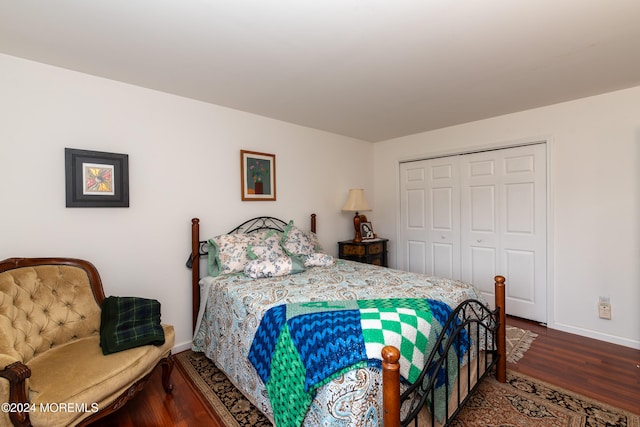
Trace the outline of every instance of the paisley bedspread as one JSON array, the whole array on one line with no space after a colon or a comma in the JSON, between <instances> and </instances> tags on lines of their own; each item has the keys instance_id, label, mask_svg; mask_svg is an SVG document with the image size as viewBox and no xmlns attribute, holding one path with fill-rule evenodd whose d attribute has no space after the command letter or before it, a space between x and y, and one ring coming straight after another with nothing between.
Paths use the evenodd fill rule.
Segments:
<instances>
[{"instance_id":1,"label":"paisley bedspread","mask_svg":"<svg viewBox=\"0 0 640 427\"><path fill-rule=\"evenodd\" d=\"M386 298L427 298L440 301L452 308L468 298L485 300L470 284L348 261L340 260L332 267L315 267L294 275L262 279L251 279L241 275L229 275L215 278L209 277L201 280L202 298L207 298L206 309L202 311L200 325L194 337L193 349L205 353L254 404L273 421L274 414L265 385L248 357L254 337L262 319L270 308L284 304L307 302L371 300ZM382 426L382 410L381 375L379 367L363 365L359 368L341 373L317 388L303 422L304 426Z\"/></svg>"}]
</instances>

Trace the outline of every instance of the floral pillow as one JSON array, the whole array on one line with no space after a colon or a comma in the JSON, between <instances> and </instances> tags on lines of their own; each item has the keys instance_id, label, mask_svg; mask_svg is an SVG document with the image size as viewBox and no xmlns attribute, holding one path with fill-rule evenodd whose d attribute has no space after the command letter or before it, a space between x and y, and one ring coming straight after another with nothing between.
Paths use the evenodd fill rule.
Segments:
<instances>
[{"instance_id":1,"label":"floral pillow","mask_svg":"<svg viewBox=\"0 0 640 427\"><path fill-rule=\"evenodd\" d=\"M271 259L254 259L245 265L244 272L247 277L256 278L262 278L282 276L301 272L305 270L304 263L300 258L285 255Z\"/></svg>"},{"instance_id":2,"label":"floral pillow","mask_svg":"<svg viewBox=\"0 0 640 427\"><path fill-rule=\"evenodd\" d=\"M224 234L208 240L210 246L208 260L208 269L211 276L242 272L246 264L251 260L248 254L248 249L250 245L258 244L260 241L260 236L251 234Z\"/></svg>"},{"instance_id":3,"label":"floral pillow","mask_svg":"<svg viewBox=\"0 0 640 427\"><path fill-rule=\"evenodd\" d=\"M313 267L318 266L322 267L331 266L335 264L335 260L332 256L320 252L316 252L305 256L304 263L305 267Z\"/></svg>"},{"instance_id":4,"label":"floral pillow","mask_svg":"<svg viewBox=\"0 0 640 427\"><path fill-rule=\"evenodd\" d=\"M315 248L315 252L324 252L324 251L322 247L316 234L310 231L306 232L305 233L305 234L310 241L311 241Z\"/></svg>"},{"instance_id":5,"label":"floral pillow","mask_svg":"<svg viewBox=\"0 0 640 427\"><path fill-rule=\"evenodd\" d=\"M278 236L278 238L281 238L282 234L282 232L277 230L272 229L268 229L264 228L266 229L261 229L248 233L252 236L254 236L259 240L263 240L274 235Z\"/></svg>"},{"instance_id":6,"label":"floral pillow","mask_svg":"<svg viewBox=\"0 0 640 427\"><path fill-rule=\"evenodd\" d=\"M273 232L267 235L267 237L255 244L248 245L248 255L251 260L259 259L272 261L275 259L286 256L286 254L280 243L281 237L279 233Z\"/></svg>"},{"instance_id":7,"label":"floral pillow","mask_svg":"<svg viewBox=\"0 0 640 427\"><path fill-rule=\"evenodd\" d=\"M308 255L322 250L322 249L315 234L311 232L305 232L295 226L291 220L285 228L282 238L282 246L287 254L292 255Z\"/></svg>"}]
</instances>

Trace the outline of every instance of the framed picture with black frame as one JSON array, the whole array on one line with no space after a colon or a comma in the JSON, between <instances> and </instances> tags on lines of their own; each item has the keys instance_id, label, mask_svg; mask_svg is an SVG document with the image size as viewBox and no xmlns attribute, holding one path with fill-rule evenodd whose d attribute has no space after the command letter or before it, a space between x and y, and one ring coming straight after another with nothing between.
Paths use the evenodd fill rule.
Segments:
<instances>
[{"instance_id":1,"label":"framed picture with black frame","mask_svg":"<svg viewBox=\"0 0 640 427\"><path fill-rule=\"evenodd\" d=\"M65 148L66 207L129 207L129 178L128 155L104 152Z\"/></svg>"}]
</instances>

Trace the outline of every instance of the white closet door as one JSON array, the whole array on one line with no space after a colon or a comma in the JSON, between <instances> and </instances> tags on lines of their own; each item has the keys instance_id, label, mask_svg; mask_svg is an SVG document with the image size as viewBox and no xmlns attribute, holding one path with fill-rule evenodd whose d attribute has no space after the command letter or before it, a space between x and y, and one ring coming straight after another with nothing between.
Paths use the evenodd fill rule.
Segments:
<instances>
[{"instance_id":1,"label":"white closet door","mask_svg":"<svg viewBox=\"0 0 640 427\"><path fill-rule=\"evenodd\" d=\"M513 315L546 323L546 144L526 146L404 163L400 165L400 241L398 245L399 269L464 280L472 283L482 291L489 301L493 301L493 277L498 274L507 277L507 313Z\"/></svg>"},{"instance_id":2,"label":"white closet door","mask_svg":"<svg viewBox=\"0 0 640 427\"><path fill-rule=\"evenodd\" d=\"M461 242L462 279L478 286L489 301L493 301L493 284L490 279L498 273L507 277L507 313L532 320L546 322L546 157L544 144L534 145L472 154L461 156L461 219L462 223Z\"/></svg>"},{"instance_id":3,"label":"white closet door","mask_svg":"<svg viewBox=\"0 0 640 427\"><path fill-rule=\"evenodd\" d=\"M401 164L401 239L400 252L401 268L408 271L417 272L444 277L460 278L460 212L459 159L455 157L441 158Z\"/></svg>"},{"instance_id":4,"label":"white closet door","mask_svg":"<svg viewBox=\"0 0 640 427\"><path fill-rule=\"evenodd\" d=\"M399 268L403 270L418 273L427 273L426 261L428 240L426 223L427 219L426 198L426 161L405 163L400 164L400 243L398 247L398 259L400 263Z\"/></svg>"},{"instance_id":5,"label":"white closet door","mask_svg":"<svg viewBox=\"0 0 640 427\"><path fill-rule=\"evenodd\" d=\"M427 223L431 254L430 261L432 275L460 279L460 186L459 157L446 157L429 160L427 167L428 173L427 190L430 212Z\"/></svg>"},{"instance_id":6,"label":"white closet door","mask_svg":"<svg viewBox=\"0 0 640 427\"><path fill-rule=\"evenodd\" d=\"M427 249L430 245L428 240L427 225L428 218L427 191L426 187L427 177L427 161L420 161L400 164L401 192L400 196L401 210L400 243L398 247L400 264L399 268L406 271L431 274L426 262L427 256Z\"/></svg>"}]
</instances>

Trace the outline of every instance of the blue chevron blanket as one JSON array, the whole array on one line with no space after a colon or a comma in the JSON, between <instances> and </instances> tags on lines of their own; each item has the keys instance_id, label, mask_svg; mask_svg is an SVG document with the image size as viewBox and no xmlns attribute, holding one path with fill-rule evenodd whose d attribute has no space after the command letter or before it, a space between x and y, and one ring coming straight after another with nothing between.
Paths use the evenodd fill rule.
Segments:
<instances>
[{"instance_id":1,"label":"blue chevron blanket","mask_svg":"<svg viewBox=\"0 0 640 427\"><path fill-rule=\"evenodd\" d=\"M316 389L347 370L367 366L381 366L381 349L386 345L393 345L401 351L400 375L410 383L415 382L421 371L433 345L452 311L447 304L431 299L406 298L402 299L386 299L296 303L274 306L266 312L256 332L249 354L249 358L266 387L274 414L274 421L278 427L300 426L311 403ZM459 361L470 345L468 337L463 337L455 349ZM440 385L444 384L445 372L439 372L437 377Z\"/></svg>"}]
</instances>

